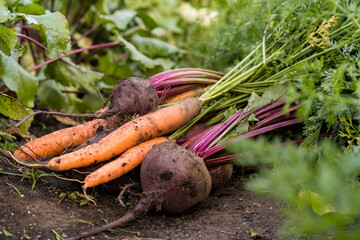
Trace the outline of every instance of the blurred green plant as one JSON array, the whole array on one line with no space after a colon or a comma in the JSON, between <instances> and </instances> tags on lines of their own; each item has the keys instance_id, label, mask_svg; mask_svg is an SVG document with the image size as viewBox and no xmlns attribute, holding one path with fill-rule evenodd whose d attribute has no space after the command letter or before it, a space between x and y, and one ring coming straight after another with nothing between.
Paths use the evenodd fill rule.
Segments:
<instances>
[{"instance_id":1,"label":"blurred green plant","mask_svg":"<svg viewBox=\"0 0 360 240\"><path fill-rule=\"evenodd\" d=\"M126 1L107 0L89 1L51 1L47 0L39 1L10 1L0 0L0 93L0 102L4 102L4 98L10 96L16 98L25 108L32 108L36 106L52 108L65 112L93 112L100 108L104 101L99 92L106 93L115 85L116 81L124 77L133 76L147 77L158 72L172 68L184 52L174 45L174 37L182 32L178 26L177 7L179 2L173 0L161 1Z\"/></svg>"},{"instance_id":2,"label":"blurred green plant","mask_svg":"<svg viewBox=\"0 0 360 240\"><path fill-rule=\"evenodd\" d=\"M181 65L186 66L198 66L219 71L226 72L238 62L248 55L257 45L264 35L264 31L273 13L274 9L280 5L284 1L276 0L231 0L227 1L221 0L210 1L206 0L200 1L194 1L183 2L179 10L184 22L184 34L179 37L177 43L178 46L188 50L185 57L181 60Z\"/></svg>"},{"instance_id":3,"label":"blurred green plant","mask_svg":"<svg viewBox=\"0 0 360 240\"><path fill-rule=\"evenodd\" d=\"M237 166L253 166L266 165L270 167L260 169L246 184L247 189L256 193L272 197L281 200L284 204L280 211L286 216L281 231L286 237L303 237L307 239L360 239L360 230L357 226L360 209L358 202L360 195L360 186L358 180L358 175L360 171L359 152L359 148L355 148L351 151L341 149L328 140L321 143L315 148L310 149L293 145L284 145L277 142L269 143L266 139L240 141L228 148L230 152L239 154L239 158L233 163Z\"/></svg>"}]
</instances>

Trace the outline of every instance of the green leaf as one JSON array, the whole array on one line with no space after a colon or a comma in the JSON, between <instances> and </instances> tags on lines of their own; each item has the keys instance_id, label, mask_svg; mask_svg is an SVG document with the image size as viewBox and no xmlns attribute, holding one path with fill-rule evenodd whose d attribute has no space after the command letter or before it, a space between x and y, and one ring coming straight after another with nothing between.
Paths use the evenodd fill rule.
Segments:
<instances>
[{"instance_id":1,"label":"green leaf","mask_svg":"<svg viewBox=\"0 0 360 240\"><path fill-rule=\"evenodd\" d=\"M84 113L89 112L87 113L92 113L100 109L103 105L104 104L103 99L98 93L89 93L80 98L75 94L68 94L67 98L69 99L69 108L68 112Z\"/></svg>"},{"instance_id":2,"label":"green leaf","mask_svg":"<svg viewBox=\"0 0 360 240\"><path fill-rule=\"evenodd\" d=\"M176 62L171 60L172 59L166 58L156 58L155 60L154 58L154 63L160 67L158 71L153 73L154 74L167 70L169 70L173 69L176 64ZM154 70L156 70L155 68ZM149 76L151 76L150 74Z\"/></svg>"},{"instance_id":3,"label":"green leaf","mask_svg":"<svg viewBox=\"0 0 360 240\"><path fill-rule=\"evenodd\" d=\"M17 92L17 97L20 102L27 107L34 107L34 100L38 85L38 82L36 78L28 72L21 66L20 66L16 60L16 58L7 56L4 53L0 52L1 57L0 73L0 77L5 83L8 88L13 91ZM14 50L12 53L13 57L16 53Z\"/></svg>"},{"instance_id":4,"label":"green leaf","mask_svg":"<svg viewBox=\"0 0 360 240\"><path fill-rule=\"evenodd\" d=\"M13 234L4 229L2 232L3 232L6 237L10 237L15 236Z\"/></svg>"},{"instance_id":5,"label":"green leaf","mask_svg":"<svg viewBox=\"0 0 360 240\"><path fill-rule=\"evenodd\" d=\"M61 235L54 230L51 230L54 234L56 238L56 240L64 240L64 238L60 236Z\"/></svg>"},{"instance_id":6,"label":"green leaf","mask_svg":"<svg viewBox=\"0 0 360 240\"><path fill-rule=\"evenodd\" d=\"M285 85L281 84L276 84L272 86L271 86L268 88L266 90L262 95L262 97L266 103L271 103L269 102L277 100L281 98L286 94L287 88Z\"/></svg>"},{"instance_id":7,"label":"green leaf","mask_svg":"<svg viewBox=\"0 0 360 240\"><path fill-rule=\"evenodd\" d=\"M61 91L54 80L48 80L39 84L39 87L37 92L37 96L41 105L52 108L53 109L59 109L65 111L67 111L69 106L66 95L63 93Z\"/></svg>"},{"instance_id":8,"label":"green leaf","mask_svg":"<svg viewBox=\"0 0 360 240\"><path fill-rule=\"evenodd\" d=\"M21 120L28 115L33 112L31 109L27 109L20 103L14 98L5 94L0 92L0 113L7 117L8 117L15 120ZM22 124L20 126L21 131L25 134L30 126L30 125L33 118L30 118Z\"/></svg>"},{"instance_id":9,"label":"green leaf","mask_svg":"<svg viewBox=\"0 0 360 240\"><path fill-rule=\"evenodd\" d=\"M117 80L118 80L124 77L130 77L132 76L132 72L129 64L125 63L123 65L119 62L115 62L108 54L101 56L98 57L98 63L97 70L106 74L102 80L101 81L109 85L113 85L110 87L112 87L116 84Z\"/></svg>"},{"instance_id":10,"label":"green leaf","mask_svg":"<svg viewBox=\"0 0 360 240\"><path fill-rule=\"evenodd\" d=\"M90 203L86 200L81 200L80 202L80 206L88 205Z\"/></svg>"},{"instance_id":11,"label":"green leaf","mask_svg":"<svg viewBox=\"0 0 360 240\"><path fill-rule=\"evenodd\" d=\"M5 26L1 25L0 26L0 50L8 56L12 55L11 54L12 49L15 47L16 43L16 30L14 29L6 28Z\"/></svg>"},{"instance_id":12,"label":"green leaf","mask_svg":"<svg viewBox=\"0 0 360 240\"><path fill-rule=\"evenodd\" d=\"M45 14L45 10L44 7L38 4L34 3L32 3L25 5L21 5L17 7L17 8L18 13L30 14L35 15L40 15Z\"/></svg>"},{"instance_id":13,"label":"green leaf","mask_svg":"<svg viewBox=\"0 0 360 240\"><path fill-rule=\"evenodd\" d=\"M227 119L229 118L237 112L238 112L238 108L237 110L235 106L230 106L229 108L224 111L224 118Z\"/></svg>"},{"instance_id":14,"label":"green leaf","mask_svg":"<svg viewBox=\"0 0 360 240\"><path fill-rule=\"evenodd\" d=\"M68 24L66 19L64 15L59 12L54 12L56 13L51 13L43 15L30 15L19 13L18 12L17 17L25 19L29 24L34 25L34 28L38 29L45 35L47 42L47 49L45 52L46 56L50 58L56 58L62 54L66 53L70 48L70 33Z\"/></svg>"},{"instance_id":15,"label":"green leaf","mask_svg":"<svg viewBox=\"0 0 360 240\"><path fill-rule=\"evenodd\" d=\"M69 194L68 193L68 197L71 199L76 200L78 198L77 195L73 192Z\"/></svg>"},{"instance_id":16,"label":"green leaf","mask_svg":"<svg viewBox=\"0 0 360 240\"><path fill-rule=\"evenodd\" d=\"M169 44L160 40L154 38L144 37L143 37L139 35L134 35L131 40L135 47L141 52L151 58L162 57L167 57L171 56L180 52L178 48L175 46Z\"/></svg>"},{"instance_id":17,"label":"green leaf","mask_svg":"<svg viewBox=\"0 0 360 240\"><path fill-rule=\"evenodd\" d=\"M122 9L124 10L119 10L115 11L112 15L100 15L101 22L104 23L111 23L115 25L117 29L121 30L125 30L130 22L136 15L137 12L133 10L129 9Z\"/></svg>"},{"instance_id":18,"label":"green leaf","mask_svg":"<svg viewBox=\"0 0 360 240\"><path fill-rule=\"evenodd\" d=\"M61 192L63 193L60 193L59 198L62 198L66 196L67 194L65 192Z\"/></svg>"},{"instance_id":19,"label":"green leaf","mask_svg":"<svg viewBox=\"0 0 360 240\"><path fill-rule=\"evenodd\" d=\"M306 202L311 206L313 210L317 215L321 216L328 213L336 213L337 211L333 205L327 201L327 199L320 195L308 189L304 189L306 190L301 190L298 195L299 201L300 203L305 202Z\"/></svg>"},{"instance_id":20,"label":"green leaf","mask_svg":"<svg viewBox=\"0 0 360 240\"><path fill-rule=\"evenodd\" d=\"M245 120L240 122L239 126L236 127L236 131L237 135L239 135L247 133L249 130L249 122L246 118Z\"/></svg>"},{"instance_id":21,"label":"green leaf","mask_svg":"<svg viewBox=\"0 0 360 240\"><path fill-rule=\"evenodd\" d=\"M69 58L65 60L70 64L67 64L61 61L57 61L53 63L48 65L45 71L46 76L66 86L71 86L82 87L88 91L92 92L96 92L95 86L95 82L99 80L103 77L103 73L93 71L72 63Z\"/></svg>"},{"instance_id":22,"label":"green leaf","mask_svg":"<svg viewBox=\"0 0 360 240\"><path fill-rule=\"evenodd\" d=\"M142 63L145 67L150 68L154 68L156 65L154 61L142 53L132 44L121 37L119 37L119 40L124 43L126 49L130 51L131 57L134 61L138 61Z\"/></svg>"},{"instance_id":23,"label":"green leaf","mask_svg":"<svg viewBox=\"0 0 360 240\"><path fill-rule=\"evenodd\" d=\"M148 29L151 30L159 26L158 25L156 22L148 13L144 12L138 12L137 15L143 22Z\"/></svg>"},{"instance_id":24,"label":"green leaf","mask_svg":"<svg viewBox=\"0 0 360 240\"><path fill-rule=\"evenodd\" d=\"M277 100L281 99L281 97L285 95L286 91L286 86L279 84L275 84L267 89L264 93L260 96L253 92L249 98L247 108L246 106L246 111L250 111L259 107Z\"/></svg>"},{"instance_id":25,"label":"green leaf","mask_svg":"<svg viewBox=\"0 0 360 240\"><path fill-rule=\"evenodd\" d=\"M9 18L10 13L7 6L7 2L4 0L0 0L0 23L2 23L6 22Z\"/></svg>"},{"instance_id":26,"label":"green leaf","mask_svg":"<svg viewBox=\"0 0 360 240\"><path fill-rule=\"evenodd\" d=\"M262 234L261 233L257 233L255 232L251 229L250 228L249 233L251 238L262 238Z\"/></svg>"},{"instance_id":27,"label":"green leaf","mask_svg":"<svg viewBox=\"0 0 360 240\"><path fill-rule=\"evenodd\" d=\"M0 130L0 137L2 137L2 138L7 140L2 143L0 141L0 148L5 149L11 152L13 152L17 150L16 137L12 135L7 133ZM1 167L0 170L1 172Z\"/></svg>"}]
</instances>

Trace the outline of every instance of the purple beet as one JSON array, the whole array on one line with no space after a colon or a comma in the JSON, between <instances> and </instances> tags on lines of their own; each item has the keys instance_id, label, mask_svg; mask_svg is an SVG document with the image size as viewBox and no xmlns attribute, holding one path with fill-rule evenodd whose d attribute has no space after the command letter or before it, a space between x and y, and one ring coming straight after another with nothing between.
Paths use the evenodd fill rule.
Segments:
<instances>
[{"instance_id":1,"label":"purple beet","mask_svg":"<svg viewBox=\"0 0 360 240\"><path fill-rule=\"evenodd\" d=\"M203 159L186 149L172 142L164 142L154 146L148 153L141 166L140 172L141 184L145 195L134 208L128 211L123 217L108 224L95 228L90 231L82 233L74 237L69 238L68 240L74 240L89 236L113 228L123 225L142 216L148 211L158 206L161 206L161 211L172 214L180 214L185 212L195 205L206 199L209 195L211 188L211 178Z\"/></svg>"},{"instance_id":2,"label":"purple beet","mask_svg":"<svg viewBox=\"0 0 360 240\"><path fill-rule=\"evenodd\" d=\"M114 113L112 114L131 116L135 114L143 115L150 112L154 111L158 109L159 101L156 91L152 84L150 82L140 78L134 77L130 77L119 81L115 86L108 100L110 103L109 110L105 111L108 113Z\"/></svg>"}]
</instances>

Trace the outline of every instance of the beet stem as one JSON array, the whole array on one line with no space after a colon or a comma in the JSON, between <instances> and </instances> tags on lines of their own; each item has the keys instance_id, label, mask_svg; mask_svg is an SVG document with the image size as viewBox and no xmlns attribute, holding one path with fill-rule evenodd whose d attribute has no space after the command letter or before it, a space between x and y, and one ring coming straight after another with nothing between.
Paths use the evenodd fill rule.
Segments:
<instances>
[{"instance_id":1,"label":"beet stem","mask_svg":"<svg viewBox=\"0 0 360 240\"><path fill-rule=\"evenodd\" d=\"M180 85L197 83L195 84L211 84L216 83L217 80L212 79L208 78L198 78L192 77L194 78L178 78L169 80L164 82L154 83L153 82L153 87L154 85L155 89L167 88L165 87Z\"/></svg>"},{"instance_id":2,"label":"beet stem","mask_svg":"<svg viewBox=\"0 0 360 240\"><path fill-rule=\"evenodd\" d=\"M243 134L239 136L226 141L221 144L220 144L208 149L201 153L203 158L206 158L224 149L231 144L243 139L245 139L259 135L273 130L279 129L283 127L289 126L301 123L304 121L302 120L294 119L286 121L282 122L281 122L271 125Z\"/></svg>"},{"instance_id":3,"label":"beet stem","mask_svg":"<svg viewBox=\"0 0 360 240\"><path fill-rule=\"evenodd\" d=\"M94 45L87 47L79 49L77 49L61 55L57 58L50 59L39 64L28 70L28 72L31 72L36 70L48 64L56 61L68 56L78 53L88 50L90 50L98 48L103 48L117 46L122 46L122 44L117 42L110 42L108 43Z\"/></svg>"}]
</instances>

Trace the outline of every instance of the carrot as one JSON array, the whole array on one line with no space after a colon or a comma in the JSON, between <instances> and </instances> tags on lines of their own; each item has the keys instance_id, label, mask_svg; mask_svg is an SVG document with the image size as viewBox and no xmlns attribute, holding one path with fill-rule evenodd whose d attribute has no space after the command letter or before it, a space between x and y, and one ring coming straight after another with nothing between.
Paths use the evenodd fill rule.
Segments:
<instances>
[{"instance_id":1,"label":"carrot","mask_svg":"<svg viewBox=\"0 0 360 240\"><path fill-rule=\"evenodd\" d=\"M119 155L128 149L144 141L170 133L184 125L196 116L201 111L201 102L195 98L187 98L187 99L179 103L169 106L139 117L123 125L98 142L76 151L59 156L52 159L48 162L47 167L51 170L56 171L60 171L89 166L112 158Z\"/></svg>"},{"instance_id":2,"label":"carrot","mask_svg":"<svg viewBox=\"0 0 360 240\"><path fill-rule=\"evenodd\" d=\"M200 87L198 88L197 88L183 92L173 95L164 98L163 103L172 103L184 100L185 99L191 97L197 97L204 93L206 88Z\"/></svg>"},{"instance_id":3,"label":"carrot","mask_svg":"<svg viewBox=\"0 0 360 240\"><path fill-rule=\"evenodd\" d=\"M168 141L168 139L164 137L159 137L144 142L131 148L127 150L121 155L119 157L104 165L87 176L84 181L83 189L88 189L86 188L93 187L105 183L117 178L125 174L136 167L140 165L144 159L146 155L151 149L155 145L164 141Z\"/></svg>"},{"instance_id":4,"label":"carrot","mask_svg":"<svg viewBox=\"0 0 360 240\"><path fill-rule=\"evenodd\" d=\"M114 117L108 119L96 119L77 126L67 128L56 131L31 141L22 146L14 152L14 156L21 159L26 160L35 159L39 159L58 155L62 153L67 149L75 147L83 143L101 131L118 126L119 126L119 121Z\"/></svg>"}]
</instances>

